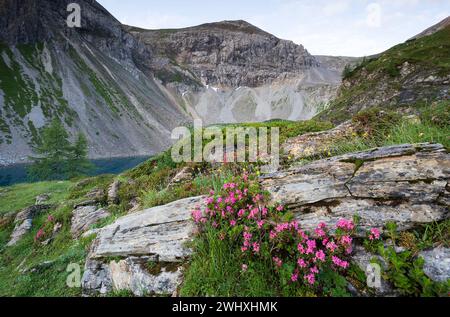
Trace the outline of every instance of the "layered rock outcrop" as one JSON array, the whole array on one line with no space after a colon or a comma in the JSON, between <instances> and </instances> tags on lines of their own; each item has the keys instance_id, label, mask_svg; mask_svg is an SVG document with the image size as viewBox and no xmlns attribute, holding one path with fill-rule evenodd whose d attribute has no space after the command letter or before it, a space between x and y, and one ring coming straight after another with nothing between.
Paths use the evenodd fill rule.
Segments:
<instances>
[{"instance_id":1,"label":"layered rock outcrop","mask_svg":"<svg viewBox=\"0 0 450 317\"><path fill-rule=\"evenodd\" d=\"M245 86L254 87L269 83L284 73L294 75L311 67L316 67L320 65L313 56L309 54L305 48L290 41L282 40L244 21L225 21L221 22L204 24L196 27L174 30L146 30L130 27L129 31L141 39L157 56L154 60L154 67L162 69L173 62L186 67L206 85L234 87Z\"/></svg>"},{"instance_id":2,"label":"layered rock outcrop","mask_svg":"<svg viewBox=\"0 0 450 317\"><path fill-rule=\"evenodd\" d=\"M358 214L361 228L360 236L365 236L365 229L372 227L384 227L387 222L395 222L400 232L422 224L448 219L450 203L450 155L441 145L419 144L393 146L345 155L315 162L304 166L262 177L261 183L271 194L273 200L284 204L295 216L303 229L314 229L320 221L333 226L341 218L349 219ZM103 294L116 290L131 290L135 295L152 294L173 294L182 281L183 263L191 253L188 243L194 235L195 227L191 220L191 212L195 209L204 207L204 197L193 197L124 216L111 225L99 230L86 263L83 285L85 294ZM435 279L443 279L448 273L448 252L440 250L421 254L426 260L425 271ZM356 248L355 260L364 270L371 256ZM395 295L387 283L379 293Z\"/></svg>"},{"instance_id":3,"label":"layered rock outcrop","mask_svg":"<svg viewBox=\"0 0 450 317\"><path fill-rule=\"evenodd\" d=\"M285 205L294 213L301 226L306 229L314 229L321 221L333 226L340 218L350 218L359 215L361 228L382 227L388 222L395 222L400 230L409 229L419 224L442 220L448 218L450 205L448 205L450 173L450 155L441 145L419 144L417 145L404 145L373 149L373 150L349 154L318 161L304 166L266 176L262 181L263 187L272 194L272 199Z\"/></svg>"},{"instance_id":4,"label":"layered rock outcrop","mask_svg":"<svg viewBox=\"0 0 450 317\"><path fill-rule=\"evenodd\" d=\"M85 294L105 293L117 290L130 290L136 295L152 294L169 295L175 292L181 281L183 261L192 253L187 243L193 238L194 224L190 221L191 213L197 206L202 206L204 202L204 197L195 197L177 201L167 205L156 207L131 214L118 219L115 223L102 229L98 233L86 263L82 284Z\"/></svg>"}]
</instances>

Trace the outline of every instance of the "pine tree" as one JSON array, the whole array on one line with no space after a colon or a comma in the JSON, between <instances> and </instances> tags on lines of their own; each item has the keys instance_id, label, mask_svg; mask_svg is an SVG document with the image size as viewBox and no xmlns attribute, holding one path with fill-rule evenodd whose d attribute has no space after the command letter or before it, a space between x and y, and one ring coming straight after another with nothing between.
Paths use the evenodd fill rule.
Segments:
<instances>
[{"instance_id":1,"label":"pine tree","mask_svg":"<svg viewBox=\"0 0 450 317\"><path fill-rule=\"evenodd\" d=\"M70 147L69 156L67 161L68 177L70 178L85 175L91 171L94 165L87 159L88 153L88 143L86 138L83 133L79 133L77 138L73 146Z\"/></svg>"},{"instance_id":2,"label":"pine tree","mask_svg":"<svg viewBox=\"0 0 450 317\"><path fill-rule=\"evenodd\" d=\"M69 136L67 132L59 121L55 119L48 126L43 129L41 141L34 149L35 153L39 156L34 157L30 157L33 163L28 169L29 178L36 180L46 180L65 179L82 175L88 172L92 165L87 158L87 140L81 133L73 145L69 142Z\"/></svg>"}]
</instances>

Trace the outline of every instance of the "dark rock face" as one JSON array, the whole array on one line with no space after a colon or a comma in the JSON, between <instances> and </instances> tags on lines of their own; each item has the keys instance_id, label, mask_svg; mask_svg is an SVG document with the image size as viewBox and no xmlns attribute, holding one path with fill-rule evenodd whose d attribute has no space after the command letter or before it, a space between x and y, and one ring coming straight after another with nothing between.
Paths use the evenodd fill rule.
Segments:
<instances>
[{"instance_id":1,"label":"dark rock face","mask_svg":"<svg viewBox=\"0 0 450 317\"><path fill-rule=\"evenodd\" d=\"M170 133L173 128L190 121L187 114L168 94L165 88L154 80L148 64L151 59L150 51L123 28L120 23L95 1L83 0L75 2L81 6L81 28L71 28L67 26L67 5L73 1L67 0L0 0L0 44L0 67L12 75L7 75L11 82L7 86L0 84L0 161L13 163L26 158L33 153L30 144L39 138L37 130L56 117L62 121L71 135L82 131L89 140L91 158L142 155L150 155L165 149L171 144ZM18 89L7 89L14 86Z\"/></svg>"},{"instance_id":2,"label":"dark rock face","mask_svg":"<svg viewBox=\"0 0 450 317\"><path fill-rule=\"evenodd\" d=\"M155 53L154 69L166 69L172 65L179 64L184 65L196 75L204 84L229 87L236 87L243 86L254 87L270 83L282 74L291 75L300 73L308 68L320 66L318 62L302 45L298 45L290 41L283 40L271 35L244 21L225 21L217 23L211 23L189 28L176 30L164 30L150 31L129 27L130 32L142 40Z\"/></svg>"}]
</instances>

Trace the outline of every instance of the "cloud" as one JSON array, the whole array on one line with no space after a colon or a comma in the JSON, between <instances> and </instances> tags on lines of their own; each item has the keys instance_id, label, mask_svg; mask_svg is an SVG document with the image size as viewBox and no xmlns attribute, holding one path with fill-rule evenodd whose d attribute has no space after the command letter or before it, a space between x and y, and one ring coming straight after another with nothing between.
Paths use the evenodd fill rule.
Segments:
<instances>
[{"instance_id":1,"label":"cloud","mask_svg":"<svg viewBox=\"0 0 450 317\"><path fill-rule=\"evenodd\" d=\"M381 5L377 3L372 3L368 5L367 4L366 10L367 14L366 21L367 26L377 28L381 26L382 10Z\"/></svg>"},{"instance_id":2,"label":"cloud","mask_svg":"<svg viewBox=\"0 0 450 317\"><path fill-rule=\"evenodd\" d=\"M332 16L343 13L349 9L349 5L350 5L349 1L339 0L341 1L334 1L330 3L327 4L323 9L324 14L327 16Z\"/></svg>"}]
</instances>

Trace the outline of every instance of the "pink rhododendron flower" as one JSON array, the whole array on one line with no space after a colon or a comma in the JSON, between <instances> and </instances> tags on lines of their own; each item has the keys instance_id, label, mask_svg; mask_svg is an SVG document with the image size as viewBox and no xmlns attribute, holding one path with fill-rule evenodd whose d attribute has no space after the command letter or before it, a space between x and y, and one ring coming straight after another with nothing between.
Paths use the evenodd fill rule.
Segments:
<instances>
[{"instance_id":1,"label":"pink rhododendron flower","mask_svg":"<svg viewBox=\"0 0 450 317\"><path fill-rule=\"evenodd\" d=\"M350 230L349 231L354 229L354 223L351 221L345 219L341 219L337 222L336 227L338 228L346 230Z\"/></svg>"},{"instance_id":2,"label":"pink rhododendron flower","mask_svg":"<svg viewBox=\"0 0 450 317\"><path fill-rule=\"evenodd\" d=\"M315 230L315 234L319 237L320 237L320 238L325 236L326 235L324 230L320 228L316 228Z\"/></svg>"},{"instance_id":3,"label":"pink rhododendron flower","mask_svg":"<svg viewBox=\"0 0 450 317\"><path fill-rule=\"evenodd\" d=\"M260 244L256 242L254 243L253 244L253 250L255 253L259 253L260 249Z\"/></svg>"},{"instance_id":4,"label":"pink rhododendron flower","mask_svg":"<svg viewBox=\"0 0 450 317\"><path fill-rule=\"evenodd\" d=\"M307 265L304 259L300 258L300 260L299 258L297 262L298 266L300 266L301 268L305 268Z\"/></svg>"},{"instance_id":5,"label":"pink rhododendron flower","mask_svg":"<svg viewBox=\"0 0 450 317\"><path fill-rule=\"evenodd\" d=\"M201 210L195 210L193 211L192 212L192 217L195 223L199 223L203 215Z\"/></svg>"},{"instance_id":6,"label":"pink rhododendron flower","mask_svg":"<svg viewBox=\"0 0 450 317\"><path fill-rule=\"evenodd\" d=\"M316 248L316 241L314 240L308 240L306 241L307 247L306 254L310 254L314 253L314 251Z\"/></svg>"},{"instance_id":7,"label":"pink rhododendron flower","mask_svg":"<svg viewBox=\"0 0 450 317\"><path fill-rule=\"evenodd\" d=\"M262 210L262 215L265 216L268 214L268 209L265 207L263 207Z\"/></svg>"},{"instance_id":8,"label":"pink rhododendron flower","mask_svg":"<svg viewBox=\"0 0 450 317\"><path fill-rule=\"evenodd\" d=\"M326 248L332 252L333 252L339 247L332 241L328 243L327 242Z\"/></svg>"},{"instance_id":9,"label":"pink rhododendron flower","mask_svg":"<svg viewBox=\"0 0 450 317\"><path fill-rule=\"evenodd\" d=\"M236 220L232 219L234 220L230 220L230 226L234 227L235 225L236 227Z\"/></svg>"},{"instance_id":10,"label":"pink rhododendron flower","mask_svg":"<svg viewBox=\"0 0 450 317\"><path fill-rule=\"evenodd\" d=\"M312 273L305 275L304 278L310 285L314 285L315 281L315 275Z\"/></svg>"},{"instance_id":11,"label":"pink rhododendron flower","mask_svg":"<svg viewBox=\"0 0 450 317\"><path fill-rule=\"evenodd\" d=\"M349 265L347 261L342 260L336 256L332 256L332 260L335 265L342 268L347 268Z\"/></svg>"},{"instance_id":12,"label":"pink rhododendron flower","mask_svg":"<svg viewBox=\"0 0 450 317\"><path fill-rule=\"evenodd\" d=\"M302 254L305 254L306 253L306 249L304 247L300 242L297 246L298 251Z\"/></svg>"},{"instance_id":13,"label":"pink rhododendron flower","mask_svg":"<svg viewBox=\"0 0 450 317\"><path fill-rule=\"evenodd\" d=\"M272 240L276 238L277 236L277 232L276 232L272 230L271 232L270 230L269 237L271 240Z\"/></svg>"},{"instance_id":14,"label":"pink rhododendron flower","mask_svg":"<svg viewBox=\"0 0 450 317\"><path fill-rule=\"evenodd\" d=\"M352 238L350 236L346 235L345 235L341 237L341 244L344 245L351 245L352 242Z\"/></svg>"},{"instance_id":15,"label":"pink rhododendron flower","mask_svg":"<svg viewBox=\"0 0 450 317\"><path fill-rule=\"evenodd\" d=\"M371 234L369 235L369 239L372 240L377 240L379 239L381 234L379 229L375 228L373 228L370 230Z\"/></svg>"},{"instance_id":16,"label":"pink rhododendron flower","mask_svg":"<svg viewBox=\"0 0 450 317\"><path fill-rule=\"evenodd\" d=\"M325 252L324 254L323 250L318 250L320 251L317 251L315 255L315 259L320 261L323 262L325 261Z\"/></svg>"},{"instance_id":17,"label":"pink rhododendron flower","mask_svg":"<svg viewBox=\"0 0 450 317\"><path fill-rule=\"evenodd\" d=\"M292 282L296 282L298 279L298 275L299 274L295 273L291 275L291 280Z\"/></svg>"},{"instance_id":18,"label":"pink rhododendron flower","mask_svg":"<svg viewBox=\"0 0 450 317\"><path fill-rule=\"evenodd\" d=\"M277 257L273 257L273 260L275 264L277 267L281 267L283 263L282 260Z\"/></svg>"}]
</instances>

